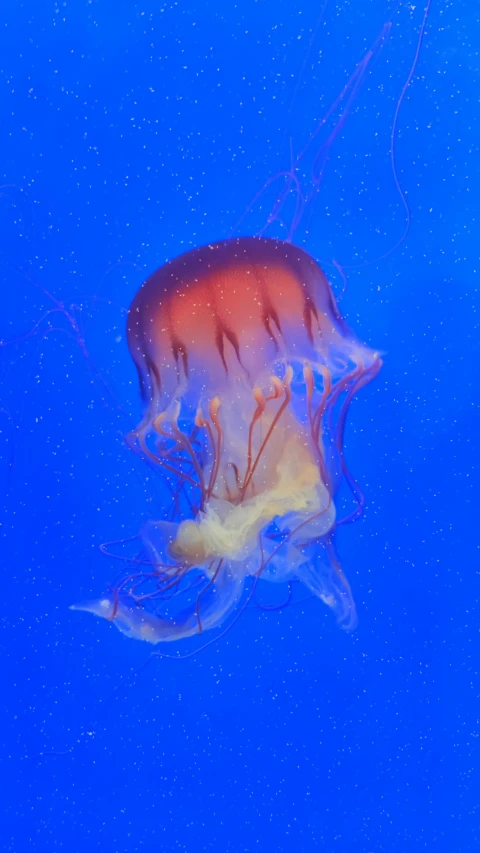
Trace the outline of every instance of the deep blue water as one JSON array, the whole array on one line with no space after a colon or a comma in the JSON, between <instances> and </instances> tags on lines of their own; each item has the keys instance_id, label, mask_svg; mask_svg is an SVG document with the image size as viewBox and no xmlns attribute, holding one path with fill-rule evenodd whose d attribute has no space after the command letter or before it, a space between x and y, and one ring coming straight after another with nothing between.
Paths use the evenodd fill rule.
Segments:
<instances>
[{"instance_id":1,"label":"deep blue water","mask_svg":"<svg viewBox=\"0 0 480 853\"><path fill-rule=\"evenodd\" d=\"M319 3L278 0L168 4L74 0L43 4L30 0L3 8L0 40L1 310L1 484L5 501L2 556L1 849L13 853L27 851L129 853L136 851L324 851L328 853L464 853L480 849L478 528L479 340L477 297L479 193L479 21L475 3L432 1L417 65L399 112L395 138L396 170L412 219L405 240L406 211L392 172L390 152L394 113L416 54L425 6L381 0ZM100 543L133 535L162 502L158 483L126 448L122 437L141 416L137 379L125 342L125 310L146 275L187 248L228 237L266 179L290 165L290 148L301 150L388 20L393 22L388 41L374 57L331 150L316 202L294 238L321 262L338 293L343 285L333 260L349 275L341 310L361 338L384 353L383 371L353 404L345 440L349 463L367 496L364 519L338 531L338 549L358 605L359 625L353 633L343 632L319 600L302 600L274 613L250 606L226 636L189 660L154 659L131 679L150 651L107 624L68 609L71 602L103 592L119 567L99 552ZM255 204L236 233L255 234L265 223L267 205ZM184 653L189 641L168 650Z\"/></svg>"}]
</instances>

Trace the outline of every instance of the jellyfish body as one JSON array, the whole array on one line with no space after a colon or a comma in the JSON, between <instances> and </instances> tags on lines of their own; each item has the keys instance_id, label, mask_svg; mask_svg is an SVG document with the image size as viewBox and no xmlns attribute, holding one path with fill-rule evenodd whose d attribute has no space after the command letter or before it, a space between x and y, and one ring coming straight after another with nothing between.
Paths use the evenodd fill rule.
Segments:
<instances>
[{"instance_id":1,"label":"jellyfish body","mask_svg":"<svg viewBox=\"0 0 480 853\"><path fill-rule=\"evenodd\" d=\"M129 441L155 469L164 474L170 498L162 519L148 522L141 531L145 571L134 571L103 599L78 606L114 621L125 634L155 643L190 636L221 624L241 600L246 580L252 588L260 578L273 581L299 579L331 608L344 628L355 624L355 604L332 545L336 521L335 496L344 478L359 502L358 492L343 459L343 430L352 396L378 372L381 362L377 353L360 343L342 319L326 277L312 257L289 242L247 236L197 248L167 263L146 280L135 296L128 315L128 345L138 373L145 414Z\"/></svg>"}]
</instances>

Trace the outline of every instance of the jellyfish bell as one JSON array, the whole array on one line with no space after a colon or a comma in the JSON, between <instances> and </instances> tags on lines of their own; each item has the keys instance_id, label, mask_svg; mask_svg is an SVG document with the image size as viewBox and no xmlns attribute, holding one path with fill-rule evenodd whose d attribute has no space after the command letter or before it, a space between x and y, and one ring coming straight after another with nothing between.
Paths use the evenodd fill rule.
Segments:
<instances>
[{"instance_id":1,"label":"jellyfish bell","mask_svg":"<svg viewBox=\"0 0 480 853\"><path fill-rule=\"evenodd\" d=\"M309 254L291 243L268 238L242 237L194 249L167 263L147 279L134 298L128 316L128 345L137 369L145 411L140 425L129 437L130 444L165 477L172 502L163 520L147 522L140 533L150 568L132 575L116 587L113 596L81 607L105 617L130 636L155 642L186 637L221 624L229 612L241 601L246 579L280 581L298 578L333 610L340 624L347 628L355 625L355 605L333 547L333 534L336 524L335 497L343 477L356 493L343 457L343 433L348 406L357 390L373 378L381 365L379 354L359 342L341 316L325 274Z\"/></svg>"}]
</instances>

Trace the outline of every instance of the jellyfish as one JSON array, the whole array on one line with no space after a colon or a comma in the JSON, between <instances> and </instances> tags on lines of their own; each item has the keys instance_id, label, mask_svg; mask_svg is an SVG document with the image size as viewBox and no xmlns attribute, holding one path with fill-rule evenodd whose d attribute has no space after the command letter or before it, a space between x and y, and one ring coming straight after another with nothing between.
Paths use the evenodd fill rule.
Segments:
<instances>
[{"instance_id":1,"label":"jellyfish","mask_svg":"<svg viewBox=\"0 0 480 853\"><path fill-rule=\"evenodd\" d=\"M139 532L143 550L130 571L104 597L73 606L112 621L125 635L153 643L184 639L221 626L232 613L244 607L259 580L272 582L299 581L334 613L340 625L351 630L357 621L353 596L335 550L334 534L341 521L335 501L343 482L350 490L355 504L350 519L362 513L363 497L344 460L343 440L347 413L354 395L376 375L381 365L379 353L360 343L341 316L325 273L308 253L290 242L263 237L240 237L196 248L169 262L153 273L137 291L127 317L128 346L137 370L144 412L141 422L128 438L130 445L164 478L166 499L157 518L148 520Z\"/></svg>"}]
</instances>

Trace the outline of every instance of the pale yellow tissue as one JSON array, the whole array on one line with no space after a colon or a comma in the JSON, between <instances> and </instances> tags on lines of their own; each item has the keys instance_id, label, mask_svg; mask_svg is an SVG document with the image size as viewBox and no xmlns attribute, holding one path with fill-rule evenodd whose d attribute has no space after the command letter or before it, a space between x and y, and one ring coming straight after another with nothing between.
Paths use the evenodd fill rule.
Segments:
<instances>
[{"instance_id":1,"label":"pale yellow tissue","mask_svg":"<svg viewBox=\"0 0 480 853\"><path fill-rule=\"evenodd\" d=\"M293 435L285 442L281 458L276 469L277 478L274 486L236 505L225 500L211 499L195 521L189 520L180 524L172 550L175 555L184 559L201 563L210 559L225 558L236 560L246 560L257 546L257 538L262 528L274 519L292 513L309 516L327 509L328 493L321 480L319 470L301 435Z\"/></svg>"}]
</instances>

